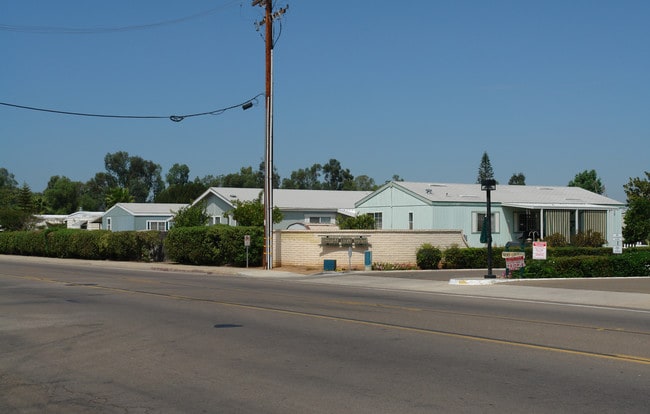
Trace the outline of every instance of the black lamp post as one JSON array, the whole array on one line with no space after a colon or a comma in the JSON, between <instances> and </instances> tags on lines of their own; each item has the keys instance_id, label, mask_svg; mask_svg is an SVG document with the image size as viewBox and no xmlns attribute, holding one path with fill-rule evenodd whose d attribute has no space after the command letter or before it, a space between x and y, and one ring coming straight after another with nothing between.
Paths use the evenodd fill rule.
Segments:
<instances>
[{"instance_id":1,"label":"black lamp post","mask_svg":"<svg viewBox=\"0 0 650 414\"><path fill-rule=\"evenodd\" d=\"M485 224L487 224L487 235L486 239L487 245L487 251L488 273L483 277L487 279L490 278L497 278L492 272L492 231L491 208L491 191L496 190L496 181L493 179L485 179L481 181L481 190L486 191L486 199L487 213L486 217Z\"/></svg>"}]
</instances>

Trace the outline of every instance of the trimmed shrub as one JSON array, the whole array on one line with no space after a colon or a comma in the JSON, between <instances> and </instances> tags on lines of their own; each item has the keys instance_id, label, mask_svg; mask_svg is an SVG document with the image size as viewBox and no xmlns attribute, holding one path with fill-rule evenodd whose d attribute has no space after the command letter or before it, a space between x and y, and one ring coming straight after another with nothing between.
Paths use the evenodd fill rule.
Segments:
<instances>
[{"instance_id":1,"label":"trimmed shrub","mask_svg":"<svg viewBox=\"0 0 650 414\"><path fill-rule=\"evenodd\" d=\"M559 277L563 278L604 277L650 276L650 251L631 251L620 255L580 256L557 257L546 260L527 260L524 278L538 278Z\"/></svg>"},{"instance_id":2,"label":"trimmed shrub","mask_svg":"<svg viewBox=\"0 0 650 414\"><path fill-rule=\"evenodd\" d=\"M589 230L585 233L581 232L573 236L571 243L572 245L580 247L599 247L603 246L606 242L601 233Z\"/></svg>"},{"instance_id":3,"label":"trimmed shrub","mask_svg":"<svg viewBox=\"0 0 650 414\"><path fill-rule=\"evenodd\" d=\"M442 258L442 252L437 248L428 243L425 243L420 247L416 253L416 260L417 266L421 269L438 269L438 264Z\"/></svg>"},{"instance_id":4,"label":"trimmed shrub","mask_svg":"<svg viewBox=\"0 0 650 414\"><path fill-rule=\"evenodd\" d=\"M560 233L555 233L550 235L549 235L544 238L544 241L546 241L548 247L563 247L568 246L568 243L564 235Z\"/></svg>"},{"instance_id":5,"label":"trimmed shrub","mask_svg":"<svg viewBox=\"0 0 650 414\"><path fill-rule=\"evenodd\" d=\"M127 232L112 232L105 230L92 231L73 229L48 229L41 231L0 232L0 254L10 254L64 258L72 258L92 260L108 259L112 260L143 261L164 261L162 234L156 231L140 232L131 231Z\"/></svg>"},{"instance_id":6,"label":"trimmed shrub","mask_svg":"<svg viewBox=\"0 0 650 414\"><path fill-rule=\"evenodd\" d=\"M222 265L245 266L246 262L246 249L244 245L244 235L251 235L251 244L249 248L249 265L258 266L262 264L263 244L263 229L258 227L251 227L220 225L210 226L173 228L169 233L165 241L165 249L170 260L185 264L206 265Z\"/></svg>"}]
</instances>

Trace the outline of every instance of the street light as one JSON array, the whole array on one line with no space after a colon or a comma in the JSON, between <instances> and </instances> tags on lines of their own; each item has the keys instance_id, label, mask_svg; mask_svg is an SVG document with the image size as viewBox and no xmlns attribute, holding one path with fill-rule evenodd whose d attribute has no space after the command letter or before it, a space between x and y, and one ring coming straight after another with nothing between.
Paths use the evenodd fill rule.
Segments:
<instances>
[{"instance_id":1,"label":"street light","mask_svg":"<svg viewBox=\"0 0 650 414\"><path fill-rule=\"evenodd\" d=\"M491 202L491 191L496 190L496 180L492 179L485 179L481 181L481 190L486 192L486 201L487 211L485 223L483 223L487 225L487 229L485 233L485 241L487 244L487 251L488 273L483 277L487 279L496 277L492 272L492 247ZM486 226L485 225L483 229L484 231ZM483 239L483 233L481 238ZM485 242L482 239L481 242Z\"/></svg>"}]
</instances>

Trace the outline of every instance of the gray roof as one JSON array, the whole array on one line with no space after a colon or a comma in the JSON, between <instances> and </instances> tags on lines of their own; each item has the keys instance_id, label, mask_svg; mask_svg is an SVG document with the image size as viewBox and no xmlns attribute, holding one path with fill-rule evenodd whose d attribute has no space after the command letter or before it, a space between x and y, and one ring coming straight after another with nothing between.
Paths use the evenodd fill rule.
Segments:
<instances>
[{"instance_id":1,"label":"gray roof","mask_svg":"<svg viewBox=\"0 0 650 414\"><path fill-rule=\"evenodd\" d=\"M343 191L321 190L279 189L273 189L273 205L283 210L335 210L354 209L355 203L370 194L370 191ZM212 187L196 200L204 199L207 194L211 193L232 204L233 200L250 201L257 199L263 190L258 188L241 188L219 187Z\"/></svg>"},{"instance_id":2,"label":"gray roof","mask_svg":"<svg viewBox=\"0 0 650 414\"><path fill-rule=\"evenodd\" d=\"M491 201L495 203L507 204L556 205L593 205L623 207L623 203L607 197L576 187L541 186L523 185L497 185L495 190L491 191ZM433 202L454 202L458 203L485 202L487 193L481 189L481 184L457 184L410 182L393 182L388 184L402 187L410 192Z\"/></svg>"},{"instance_id":3,"label":"gray roof","mask_svg":"<svg viewBox=\"0 0 650 414\"><path fill-rule=\"evenodd\" d=\"M189 204L169 203L118 203L109 209L105 214L118 206L134 216L161 215L168 215L173 214L182 208L187 207Z\"/></svg>"}]
</instances>

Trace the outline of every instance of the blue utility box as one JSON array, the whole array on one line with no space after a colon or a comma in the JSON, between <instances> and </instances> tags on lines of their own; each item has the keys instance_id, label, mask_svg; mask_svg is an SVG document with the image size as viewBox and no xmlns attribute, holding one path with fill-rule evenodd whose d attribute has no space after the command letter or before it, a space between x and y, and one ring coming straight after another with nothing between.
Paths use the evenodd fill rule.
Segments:
<instances>
[{"instance_id":1,"label":"blue utility box","mask_svg":"<svg viewBox=\"0 0 650 414\"><path fill-rule=\"evenodd\" d=\"M368 250L364 252L364 266L366 271L368 271L372 270L372 251Z\"/></svg>"},{"instance_id":2,"label":"blue utility box","mask_svg":"<svg viewBox=\"0 0 650 414\"><path fill-rule=\"evenodd\" d=\"M336 260L326 259L324 262L323 270L326 271L336 271L337 263L337 261Z\"/></svg>"}]
</instances>

